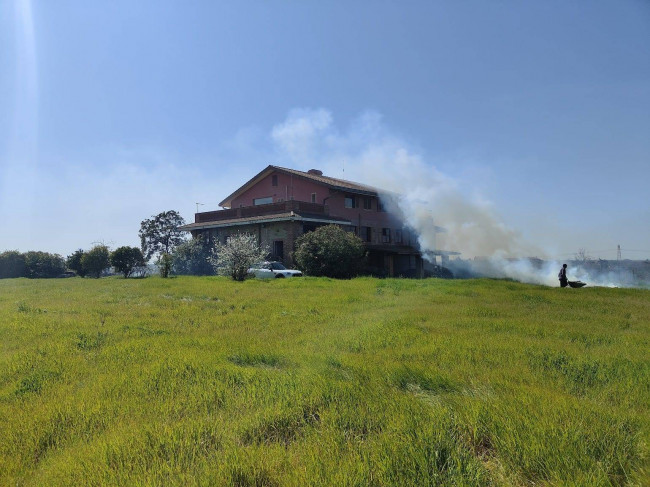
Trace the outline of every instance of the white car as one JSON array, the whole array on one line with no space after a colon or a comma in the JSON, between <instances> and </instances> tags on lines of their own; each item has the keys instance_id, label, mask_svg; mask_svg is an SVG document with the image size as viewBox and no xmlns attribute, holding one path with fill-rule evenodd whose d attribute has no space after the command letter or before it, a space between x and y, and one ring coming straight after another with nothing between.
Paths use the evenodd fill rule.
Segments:
<instances>
[{"instance_id":1,"label":"white car","mask_svg":"<svg viewBox=\"0 0 650 487\"><path fill-rule=\"evenodd\" d=\"M249 273L253 275L257 278L277 278L298 277L302 277L302 271L287 269L284 265L278 262L262 262L254 264L248 271Z\"/></svg>"}]
</instances>

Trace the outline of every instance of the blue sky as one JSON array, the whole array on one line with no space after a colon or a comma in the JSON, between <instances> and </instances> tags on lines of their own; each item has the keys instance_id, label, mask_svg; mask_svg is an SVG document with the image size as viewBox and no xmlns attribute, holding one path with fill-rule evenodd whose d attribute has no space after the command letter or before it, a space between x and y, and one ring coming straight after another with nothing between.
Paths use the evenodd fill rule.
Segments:
<instances>
[{"instance_id":1,"label":"blue sky","mask_svg":"<svg viewBox=\"0 0 650 487\"><path fill-rule=\"evenodd\" d=\"M650 3L645 1L541 2L496 1L319 2L115 1L110 2L7 0L0 2L0 244L0 249L44 250L67 254L101 241L113 246L138 245L139 221L161 211L175 208L191 221L198 201L206 211L269 163L303 169L317 165L333 176L362 180L399 178L406 169L441 182L504 228L522 244L503 248L562 259L584 248L595 257L614 258L619 243L628 258L650 258ZM432 214L454 218L453 212L439 206L459 199L432 200ZM410 166L398 166L399 154L407 154ZM419 182L405 179L402 188Z\"/></svg>"}]
</instances>

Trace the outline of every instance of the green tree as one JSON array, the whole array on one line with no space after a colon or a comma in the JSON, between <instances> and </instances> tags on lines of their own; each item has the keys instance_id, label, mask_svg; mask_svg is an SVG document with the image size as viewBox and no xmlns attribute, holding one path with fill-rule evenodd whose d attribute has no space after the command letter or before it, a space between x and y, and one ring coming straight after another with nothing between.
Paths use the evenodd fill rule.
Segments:
<instances>
[{"instance_id":1,"label":"green tree","mask_svg":"<svg viewBox=\"0 0 650 487\"><path fill-rule=\"evenodd\" d=\"M298 268L308 275L317 276L325 276L335 278L350 278L357 275L363 268L365 261L365 250L362 240L352 233L345 231L337 225L327 225L299 237L296 241L296 249L294 253L294 259Z\"/></svg>"},{"instance_id":2,"label":"green tree","mask_svg":"<svg viewBox=\"0 0 650 487\"><path fill-rule=\"evenodd\" d=\"M177 229L186 223L177 211L172 210L160 213L149 219L142 220L139 232L141 242L141 251L148 262L154 255L171 254L177 245L181 244L185 240L184 236L184 232Z\"/></svg>"},{"instance_id":3,"label":"green tree","mask_svg":"<svg viewBox=\"0 0 650 487\"><path fill-rule=\"evenodd\" d=\"M76 272L78 276L83 277L87 274L82 264L82 258L85 253L82 249L78 249L68 256L66 260L67 269L68 268Z\"/></svg>"},{"instance_id":4,"label":"green tree","mask_svg":"<svg viewBox=\"0 0 650 487\"><path fill-rule=\"evenodd\" d=\"M135 268L145 265L143 253L139 248L126 246L123 246L116 249L110 256L110 262L117 271L122 273L127 279L132 273Z\"/></svg>"},{"instance_id":5,"label":"green tree","mask_svg":"<svg viewBox=\"0 0 650 487\"><path fill-rule=\"evenodd\" d=\"M166 278L168 277L171 271L173 263L173 258L171 254L164 252L159 255L156 264L158 266L161 277Z\"/></svg>"},{"instance_id":6,"label":"green tree","mask_svg":"<svg viewBox=\"0 0 650 487\"><path fill-rule=\"evenodd\" d=\"M10 278L25 277L26 273L25 255L17 251L6 251L1 253L0 254L0 278Z\"/></svg>"},{"instance_id":7,"label":"green tree","mask_svg":"<svg viewBox=\"0 0 650 487\"><path fill-rule=\"evenodd\" d=\"M92 277L99 278L102 272L110 266L110 253L107 246L101 244L95 246L83 255L81 259L82 268L86 274Z\"/></svg>"},{"instance_id":8,"label":"green tree","mask_svg":"<svg viewBox=\"0 0 650 487\"><path fill-rule=\"evenodd\" d=\"M209 245L206 240L200 237L196 237L180 244L176 248L173 255L173 265L172 269L175 274L188 275L213 275L215 271L209 259L214 256L214 247Z\"/></svg>"},{"instance_id":9,"label":"green tree","mask_svg":"<svg viewBox=\"0 0 650 487\"><path fill-rule=\"evenodd\" d=\"M37 251L30 251L24 254L25 258L26 277L33 278L50 278L55 277L64 272L66 268L65 261L60 255Z\"/></svg>"},{"instance_id":10,"label":"green tree","mask_svg":"<svg viewBox=\"0 0 650 487\"><path fill-rule=\"evenodd\" d=\"M260 247L255 236L248 234L231 235L227 240L225 244L217 243L215 247L214 255L210 260L218 274L228 276L237 281L243 281L247 276L249 268L256 262L265 260L269 252L268 247Z\"/></svg>"}]
</instances>

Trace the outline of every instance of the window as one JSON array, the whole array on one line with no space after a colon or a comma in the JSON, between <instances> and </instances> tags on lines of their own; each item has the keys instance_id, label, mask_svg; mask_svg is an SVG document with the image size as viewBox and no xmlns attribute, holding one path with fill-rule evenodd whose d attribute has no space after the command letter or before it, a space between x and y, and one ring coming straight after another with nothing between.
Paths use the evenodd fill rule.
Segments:
<instances>
[{"instance_id":1,"label":"window","mask_svg":"<svg viewBox=\"0 0 650 487\"><path fill-rule=\"evenodd\" d=\"M357 206L356 197L352 196L346 196L345 199L345 208L357 208Z\"/></svg>"},{"instance_id":2,"label":"window","mask_svg":"<svg viewBox=\"0 0 650 487\"><path fill-rule=\"evenodd\" d=\"M391 232L390 228L382 228L382 243L390 243L391 241Z\"/></svg>"},{"instance_id":3,"label":"window","mask_svg":"<svg viewBox=\"0 0 650 487\"><path fill-rule=\"evenodd\" d=\"M271 197L267 197L263 198L257 198L253 200L253 204L256 205L260 205L269 204L273 202L273 198Z\"/></svg>"},{"instance_id":4,"label":"window","mask_svg":"<svg viewBox=\"0 0 650 487\"><path fill-rule=\"evenodd\" d=\"M311 201L312 203L316 203L316 197L317 197L316 193L312 193L311 196Z\"/></svg>"},{"instance_id":5,"label":"window","mask_svg":"<svg viewBox=\"0 0 650 487\"><path fill-rule=\"evenodd\" d=\"M384 212L386 211L383 203L379 198L377 201L377 211L380 212Z\"/></svg>"},{"instance_id":6,"label":"window","mask_svg":"<svg viewBox=\"0 0 650 487\"><path fill-rule=\"evenodd\" d=\"M372 199L369 197L364 197L363 200L363 208L366 210L370 210L372 206Z\"/></svg>"},{"instance_id":7,"label":"window","mask_svg":"<svg viewBox=\"0 0 650 487\"><path fill-rule=\"evenodd\" d=\"M272 186L278 186L278 176L276 175L272 175Z\"/></svg>"},{"instance_id":8,"label":"window","mask_svg":"<svg viewBox=\"0 0 650 487\"><path fill-rule=\"evenodd\" d=\"M395 243L399 243L399 244L403 243L402 229L396 229L395 234Z\"/></svg>"},{"instance_id":9,"label":"window","mask_svg":"<svg viewBox=\"0 0 650 487\"><path fill-rule=\"evenodd\" d=\"M365 242L371 242L372 240L372 228L367 226L362 226L361 229L360 234L360 238Z\"/></svg>"}]
</instances>

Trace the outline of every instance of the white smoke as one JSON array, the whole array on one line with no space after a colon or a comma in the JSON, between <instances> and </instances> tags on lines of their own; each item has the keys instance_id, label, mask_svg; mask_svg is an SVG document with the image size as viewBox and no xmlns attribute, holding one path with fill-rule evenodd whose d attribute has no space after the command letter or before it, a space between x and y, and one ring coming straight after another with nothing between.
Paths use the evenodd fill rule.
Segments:
<instances>
[{"instance_id":1,"label":"white smoke","mask_svg":"<svg viewBox=\"0 0 650 487\"><path fill-rule=\"evenodd\" d=\"M490 203L479 195L468 195L460 182L444 174L428 163L402 139L387 132L381 121L381 117L375 113L366 113L356 120L346 133L341 133L333 124L333 118L327 110L293 110L283 123L273 128L272 135L283 161L288 159L293 167L320 167L328 175L363 182L399 196L390 200L398 208L391 208L401 213L409 225L418 232L421 247L425 250L453 250L468 256L508 257L529 255L540 250L524 242L516 231L508 227L499 217Z\"/></svg>"},{"instance_id":2,"label":"white smoke","mask_svg":"<svg viewBox=\"0 0 650 487\"><path fill-rule=\"evenodd\" d=\"M559 286L559 272L564 262L553 260L529 259L505 259L493 257L484 259L458 260L450 262L450 268L457 277L482 277L507 278L522 282L551 286ZM614 261L593 261L589 262L569 261L567 275L569 281L582 281L590 286L613 287L633 287L650 288L650 270L641 262L637 267L637 272L625 266L620 266Z\"/></svg>"},{"instance_id":3,"label":"white smoke","mask_svg":"<svg viewBox=\"0 0 650 487\"><path fill-rule=\"evenodd\" d=\"M345 132L338 129L330 112L324 109L312 110L292 110L284 122L274 127L271 134L277 148L277 156L280 161L298 169L321 168L326 175L365 183L387 191L388 200L393 207L388 209L400 213L411 228L418 233L420 245L423 251L452 251L461 253L463 260L449 262L452 269L460 275L506 278L557 287L561 262L543 260L545 253L534 245L525 241L517 231L509 227L500 217L492 204L473 189L465 187L462 182L442 173L404 139L389 132L383 123L380 115L374 112L363 113ZM575 268L570 280L582 280L592 285L621 286L620 274L588 271L583 268Z\"/></svg>"}]
</instances>

